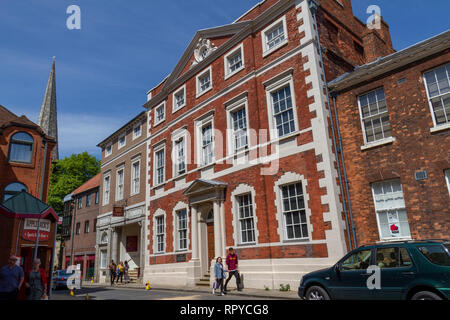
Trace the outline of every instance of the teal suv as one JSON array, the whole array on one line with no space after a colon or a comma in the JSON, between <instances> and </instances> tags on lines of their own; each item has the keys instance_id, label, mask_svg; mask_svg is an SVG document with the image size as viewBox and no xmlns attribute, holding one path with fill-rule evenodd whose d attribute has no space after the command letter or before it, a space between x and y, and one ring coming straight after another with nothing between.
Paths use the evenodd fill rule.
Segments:
<instances>
[{"instance_id":1,"label":"teal suv","mask_svg":"<svg viewBox=\"0 0 450 320\"><path fill-rule=\"evenodd\" d=\"M381 244L361 247L350 252L331 268L316 271L303 276L298 291L300 298L308 300L326 300L335 299L342 300L346 299L357 300L450 300L450 240L413 240L411 241L392 242Z\"/></svg>"}]
</instances>

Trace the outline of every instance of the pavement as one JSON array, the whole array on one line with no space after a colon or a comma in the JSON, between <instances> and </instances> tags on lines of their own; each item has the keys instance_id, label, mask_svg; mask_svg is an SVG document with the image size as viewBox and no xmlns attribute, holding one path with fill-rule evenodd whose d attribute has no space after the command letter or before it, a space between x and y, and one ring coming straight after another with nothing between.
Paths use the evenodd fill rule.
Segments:
<instances>
[{"instance_id":1,"label":"pavement","mask_svg":"<svg viewBox=\"0 0 450 320\"><path fill-rule=\"evenodd\" d=\"M284 291L274 290L248 289L244 288L241 292L234 289L229 289L227 294L230 298L235 296L245 298L251 297L256 299L261 298L265 299L300 300L296 291ZM206 286L184 287L177 287L168 285L164 286L159 285L153 287L150 283L150 291L170 291L190 293L208 294L211 295L211 288ZM145 285L139 283L119 284L114 284L112 287L108 284L101 283L82 282L82 288L101 289L119 289L121 288L126 289L145 290Z\"/></svg>"}]
</instances>

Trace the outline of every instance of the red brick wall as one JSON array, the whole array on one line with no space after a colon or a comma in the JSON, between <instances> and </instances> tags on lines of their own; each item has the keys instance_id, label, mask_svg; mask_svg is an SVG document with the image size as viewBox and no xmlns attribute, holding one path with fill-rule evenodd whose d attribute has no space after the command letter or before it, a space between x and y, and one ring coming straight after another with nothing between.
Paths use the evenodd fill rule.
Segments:
<instances>
[{"instance_id":1,"label":"red brick wall","mask_svg":"<svg viewBox=\"0 0 450 320\"><path fill-rule=\"evenodd\" d=\"M44 145L42 142L42 137L40 133L33 129L14 126L10 126L4 130L0 136L0 199L3 199L3 191L6 186L14 182L20 182L28 188L28 192L34 196L40 198L41 183L45 149ZM34 138L32 164L27 164L8 162L9 150L10 143L9 145L10 138L17 132L25 132L31 135ZM43 202L47 201L51 163L51 153L55 143L49 143L47 148L46 167L44 178L43 193Z\"/></svg>"},{"instance_id":2,"label":"red brick wall","mask_svg":"<svg viewBox=\"0 0 450 320\"><path fill-rule=\"evenodd\" d=\"M450 51L448 50L429 58L422 60L356 86L338 96L337 101L340 124L350 189L350 195L359 246L380 240L371 188L371 183L398 177L401 181L412 238L416 239L433 238L447 238L450 233L450 199L444 176L444 170L450 168L450 130L431 133L429 129L434 126L423 78L423 72L450 61ZM392 136L396 139L393 143L362 151L361 147L364 143L357 96L379 87L384 87L392 131ZM423 181L416 181L414 173L419 170L427 170L428 178ZM405 78L406 82L398 84L398 80Z\"/></svg>"}]
</instances>

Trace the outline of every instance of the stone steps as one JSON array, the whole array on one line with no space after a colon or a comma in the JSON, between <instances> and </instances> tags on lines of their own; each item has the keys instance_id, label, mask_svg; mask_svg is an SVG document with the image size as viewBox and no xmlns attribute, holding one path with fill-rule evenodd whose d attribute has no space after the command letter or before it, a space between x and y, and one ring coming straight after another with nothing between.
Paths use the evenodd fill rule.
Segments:
<instances>
[{"instance_id":1,"label":"stone steps","mask_svg":"<svg viewBox=\"0 0 450 320\"><path fill-rule=\"evenodd\" d=\"M204 276L200 278L200 279L196 284L197 286L208 287L210 286L210 275L208 274L202 275Z\"/></svg>"}]
</instances>

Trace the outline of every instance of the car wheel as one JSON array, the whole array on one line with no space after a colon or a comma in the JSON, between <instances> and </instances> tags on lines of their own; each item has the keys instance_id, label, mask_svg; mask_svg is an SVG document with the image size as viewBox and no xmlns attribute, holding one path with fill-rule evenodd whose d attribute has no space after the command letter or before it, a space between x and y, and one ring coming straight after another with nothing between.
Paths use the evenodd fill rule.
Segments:
<instances>
[{"instance_id":1,"label":"car wheel","mask_svg":"<svg viewBox=\"0 0 450 320\"><path fill-rule=\"evenodd\" d=\"M432 292L426 291L422 291L413 295L412 300L442 300L442 298L438 295Z\"/></svg>"},{"instance_id":2,"label":"car wheel","mask_svg":"<svg viewBox=\"0 0 450 320\"><path fill-rule=\"evenodd\" d=\"M330 298L328 294L322 287L318 286L313 286L309 288L306 293L306 300L330 300Z\"/></svg>"}]
</instances>

